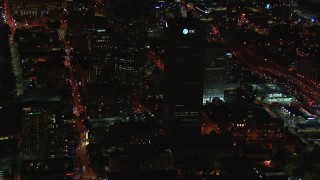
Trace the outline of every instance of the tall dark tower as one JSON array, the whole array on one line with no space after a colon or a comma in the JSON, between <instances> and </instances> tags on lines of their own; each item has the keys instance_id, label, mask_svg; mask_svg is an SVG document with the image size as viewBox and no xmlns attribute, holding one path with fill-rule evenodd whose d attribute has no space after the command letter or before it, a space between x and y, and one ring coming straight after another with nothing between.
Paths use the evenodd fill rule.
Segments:
<instances>
[{"instance_id":1,"label":"tall dark tower","mask_svg":"<svg viewBox=\"0 0 320 180\"><path fill-rule=\"evenodd\" d=\"M168 135L189 134L200 134L200 123L199 119L202 105L203 79L203 75L206 39L205 28L204 24L202 24L200 20L189 18L182 18L169 20L166 35L165 66L165 106L166 130Z\"/></svg>"}]
</instances>

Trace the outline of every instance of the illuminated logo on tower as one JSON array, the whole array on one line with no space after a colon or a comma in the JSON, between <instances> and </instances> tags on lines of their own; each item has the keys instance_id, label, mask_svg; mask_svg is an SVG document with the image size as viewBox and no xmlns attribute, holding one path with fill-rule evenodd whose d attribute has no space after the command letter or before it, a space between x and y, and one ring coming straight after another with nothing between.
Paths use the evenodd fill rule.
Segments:
<instances>
[{"instance_id":1,"label":"illuminated logo on tower","mask_svg":"<svg viewBox=\"0 0 320 180\"><path fill-rule=\"evenodd\" d=\"M185 29L182 30L182 33L186 35L187 34L194 34L195 32L195 30L190 30L185 28Z\"/></svg>"}]
</instances>

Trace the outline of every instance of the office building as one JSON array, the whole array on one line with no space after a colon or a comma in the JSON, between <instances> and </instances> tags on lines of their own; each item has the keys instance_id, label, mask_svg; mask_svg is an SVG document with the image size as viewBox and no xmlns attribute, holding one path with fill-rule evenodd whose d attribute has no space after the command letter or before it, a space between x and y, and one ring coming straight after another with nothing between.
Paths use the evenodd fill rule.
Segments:
<instances>
[{"instance_id":1,"label":"office building","mask_svg":"<svg viewBox=\"0 0 320 180\"><path fill-rule=\"evenodd\" d=\"M35 158L43 157L56 158L73 157L75 154L76 147L78 144L78 137L76 133L74 125L75 121L73 115L64 115L59 112L52 112L55 111L60 111L54 107L61 106L62 102L44 102L38 102L34 101L25 102L22 111L22 147L23 155L26 155L26 157Z\"/></svg>"},{"instance_id":2,"label":"office building","mask_svg":"<svg viewBox=\"0 0 320 180\"><path fill-rule=\"evenodd\" d=\"M22 116L22 144L23 153L29 154L38 153L45 153L47 150L47 124L50 117L49 115L41 110L39 110L28 108L24 108L23 110L24 112Z\"/></svg>"},{"instance_id":3,"label":"office building","mask_svg":"<svg viewBox=\"0 0 320 180\"><path fill-rule=\"evenodd\" d=\"M238 87L237 83L233 82L232 69L233 68L232 55L227 50L227 49L220 44L210 44L206 49L205 63L204 80L203 103L210 102L215 98L219 98L220 100L224 100L224 90L228 89L232 89Z\"/></svg>"},{"instance_id":4,"label":"office building","mask_svg":"<svg viewBox=\"0 0 320 180\"><path fill-rule=\"evenodd\" d=\"M164 70L165 78L165 105L164 109L166 118L167 134L200 133L200 124L199 120L202 104L203 82L204 53L206 41L205 40L205 28L199 19L186 18L180 19L171 19L168 23L166 34L167 49L165 49L165 66Z\"/></svg>"},{"instance_id":5,"label":"office building","mask_svg":"<svg viewBox=\"0 0 320 180\"><path fill-rule=\"evenodd\" d=\"M299 59L297 65L297 71L299 74L313 83L317 85L320 84L320 71L319 66L320 68L320 64L318 60L319 59Z\"/></svg>"}]
</instances>

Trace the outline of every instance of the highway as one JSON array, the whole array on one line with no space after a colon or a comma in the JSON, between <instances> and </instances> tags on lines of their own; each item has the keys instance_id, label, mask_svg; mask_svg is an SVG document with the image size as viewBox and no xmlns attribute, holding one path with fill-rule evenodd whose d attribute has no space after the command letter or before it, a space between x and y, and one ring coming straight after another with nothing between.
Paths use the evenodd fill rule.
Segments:
<instances>
[{"instance_id":1,"label":"highway","mask_svg":"<svg viewBox=\"0 0 320 180\"><path fill-rule=\"evenodd\" d=\"M226 35L220 34L223 38L223 43L232 49L236 55L236 60L240 63L245 66L249 69L254 73L261 76L262 75L266 77L276 78L280 82L284 82L281 84L287 84L292 85L294 89L297 89L300 93L298 94L303 94L306 101L320 100L320 95L319 88L314 85L303 78L291 72L287 69L282 67L281 66L270 61L261 55L254 52L244 45L234 41L234 40ZM297 135L304 144L309 144L302 135L295 130L290 124L289 129L292 133ZM220 33L221 32L215 32ZM284 121L286 123L288 122Z\"/></svg>"},{"instance_id":2,"label":"highway","mask_svg":"<svg viewBox=\"0 0 320 180\"><path fill-rule=\"evenodd\" d=\"M320 100L320 94L319 90L320 86L317 86L306 79L292 72L276 63L277 61L281 61L281 59L274 59L272 60L268 59L262 55L256 53L245 44L240 44L242 43L237 42L225 33L221 35L226 38L225 44L231 48L236 52L238 56L237 60L238 60L244 65L251 69L255 72L260 74L264 74L268 76L275 77L279 80L285 83L289 83L293 85L301 92L306 95L305 99L308 101L315 101ZM256 27L254 27L255 30L264 34L266 30L260 30ZM243 21L248 21L245 17ZM217 33L221 33L218 30Z\"/></svg>"},{"instance_id":3,"label":"highway","mask_svg":"<svg viewBox=\"0 0 320 180\"><path fill-rule=\"evenodd\" d=\"M314 85L315 84L310 83L305 79L291 72L287 69L269 60L265 57L253 51L245 45L237 42L228 36L228 35L220 33L223 38L223 43L228 47L235 53L237 61L249 69L250 69L255 73L262 75L264 75L275 78L281 82L288 83L294 85L296 89L300 91L301 93L306 95L307 101L313 101L320 100L320 95L319 88Z\"/></svg>"}]
</instances>

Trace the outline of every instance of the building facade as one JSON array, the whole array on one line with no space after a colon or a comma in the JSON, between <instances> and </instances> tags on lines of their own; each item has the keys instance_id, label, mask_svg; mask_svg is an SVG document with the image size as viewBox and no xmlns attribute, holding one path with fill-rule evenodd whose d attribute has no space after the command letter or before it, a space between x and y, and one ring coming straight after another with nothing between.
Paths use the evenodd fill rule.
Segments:
<instances>
[{"instance_id":1,"label":"building facade","mask_svg":"<svg viewBox=\"0 0 320 180\"><path fill-rule=\"evenodd\" d=\"M173 19L169 21L166 34L167 49L165 49L165 67L164 71L165 77L165 112L167 128L167 134L193 133L200 133L200 124L199 120L202 103L203 81L204 53L206 41L205 40L205 27L200 20L188 18L182 18L180 19Z\"/></svg>"},{"instance_id":2,"label":"building facade","mask_svg":"<svg viewBox=\"0 0 320 180\"><path fill-rule=\"evenodd\" d=\"M22 116L22 139L23 143L22 148L24 153L28 154L39 153L45 153L47 150L47 126L50 116L44 112L40 110L32 110L32 111L27 108L26 108L22 110L24 111L24 112Z\"/></svg>"},{"instance_id":3,"label":"building facade","mask_svg":"<svg viewBox=\"0 0 320 180\"><path fill-rule=\"evenodd\" d=\"M233 82L232 70L233 66L232 58L232 54L228 52L226 48L219 44L215 44L206 48L205 68L204 75L204 84L203 99L203 103L209 102L216 98L220 98L218 99L224 100L224 90L228 89L232 89L238 87L237 83Z\"/></svg>"}]
</instances>

